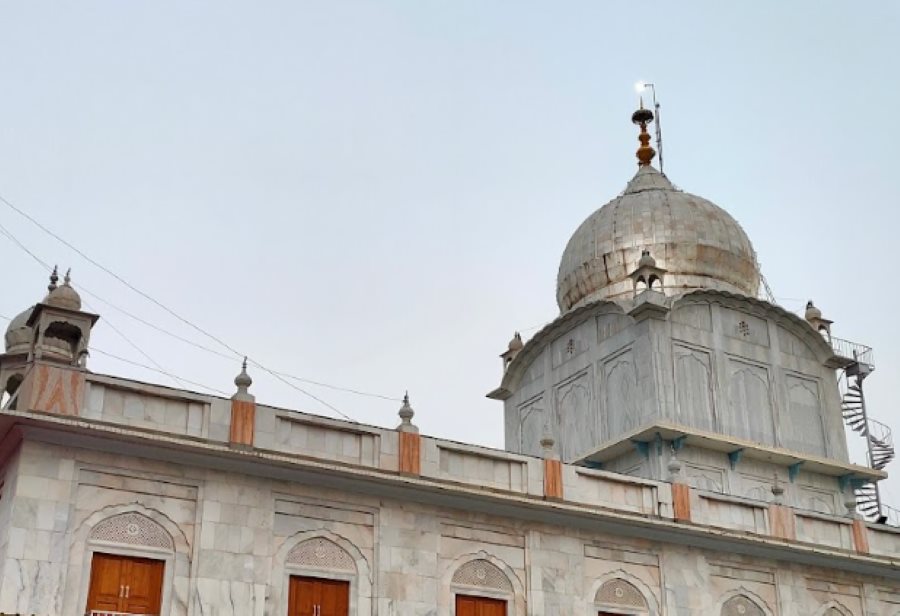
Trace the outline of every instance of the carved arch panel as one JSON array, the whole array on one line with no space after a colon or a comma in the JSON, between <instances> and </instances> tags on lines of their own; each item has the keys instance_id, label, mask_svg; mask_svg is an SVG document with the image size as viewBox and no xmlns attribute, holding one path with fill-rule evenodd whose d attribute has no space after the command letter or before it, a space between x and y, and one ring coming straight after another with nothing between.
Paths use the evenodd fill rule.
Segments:
<instances>
[{"instance_id":1,"label":"carved arch panel","mask_svg":"<svg viewBox=\"0 0 900 616\"><path fill-rule=\"evenodd\" d=\"M91 531L89 538L93 541L99 541L134 546L143 546L170 551L174 551L174 543L170 534L159 524L153 520L137 512L128 512L109 517L95 525Z\"/></svg>"},{"instance_id":2,"label":"carved arch panel","mask_svg":"<svg viewBox=\"0 0 900 616\"><path fill-rule=\"evenodd\" d=\"M729 599L722 605L721 616L766 616L766 612L751 598L743 594L739 594Z\"/></svg>"},{"instance_id":3,"label":"carved arch panel","mask_svg":"<svg viewBox=\"0 0 900 616\"><path fill-rule=\"evenodd\" d=\"M452 585L492 590L508 594L513 594L514 590L511 582L503 571L486 559L475 559L458 568L451 579Z\"/></svg>"},{"instance_id":4,"label":"carved arch panel","mask_svg":"<svg viewBox=\"0 0 900 616\"><path fill-rule=\"evenodd\" d=\"M357 569L353 557L345 550L332 541L324 537L315 537L301 542L291 549L284 561L288 564L318 570L340 571L356 575Z\"/></svg>"},{"instance_id":5,"label":"carved arch panel","mask_svg":"<svg viewBox=\"0 0 900 616\"><path fill-rule=\"evenodd\" d=\"M625 580L618 578L606 581L598 590L595 597L595 602L599 608L627 609L631 612L648 613L649 607L646 599L637 587Z\"/></svg>"}]
</instances>

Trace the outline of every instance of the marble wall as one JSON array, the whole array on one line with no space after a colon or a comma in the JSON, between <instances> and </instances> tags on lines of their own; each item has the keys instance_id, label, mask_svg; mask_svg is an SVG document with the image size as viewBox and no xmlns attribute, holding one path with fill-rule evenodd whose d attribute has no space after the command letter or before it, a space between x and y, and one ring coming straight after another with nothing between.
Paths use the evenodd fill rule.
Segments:
<instances>
[{"instance_id":1,"label":"marble wall","mask_svg":"<svg viewBox=\"0 0 900 616\"><path fill-rule=\"evenodd\" d=\"M791 565L697 548L518 519L307 484L55 444L27 439L4 468L0 504L0 612L62 616L83 614L91 553L102 550L166 560L164 612L167 616L274 616L286 614L287 580L294 573L350 580L352 615L406 616L452 615L455 593L507 598L510 616L589 615L602 610L623 613L682 615L753 614L807 616L826 614L894 616L900 613L900 582L809 566ZM635 481L609 473L566 466L567 484L595 499L642 514L659 515L660 483ZM484 475L485 484L529 483L526 466L496 458L473 462L463 447L424 453L434 474L455 464L473 464L471 472ZM759 521L743 510L747 503L707 499L718 511L708 515L734 518L735 528L753 528ZM810 515L798 530L818 542L843 546L846 537L821 525L827 520ZM881 550L900 549L900 533L879 541ZM364 450L347 449L351 458Z\"/></svg>"},{"instance_id":2,"label":"marble wall","mask_svg":"<svg viewBox=\"0 0 900 616\"><path fill-rule=\"evenodd\" d=\"M545 433L556 438L563 461L572 462L653 422L665 422L775 448L845 462L849 459L834 368L826 365L827 346L806 323L776 307L732 295L693 293L680 298L664 298L651 319L626 304L601 303L572 316L565 316L529 342L503 379L510 395L505 398L505 429L508 450L540 456L540 440ZM623 465L613 462L612 467L625 472ZM727 464L716 462L722 474Z\"/></svg>"}]
</instances>

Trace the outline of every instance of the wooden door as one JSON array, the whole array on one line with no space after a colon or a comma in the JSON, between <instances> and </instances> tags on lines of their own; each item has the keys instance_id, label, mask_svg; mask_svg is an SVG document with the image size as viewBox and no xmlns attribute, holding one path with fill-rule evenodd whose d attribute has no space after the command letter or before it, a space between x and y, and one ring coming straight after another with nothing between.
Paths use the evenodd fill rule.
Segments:
<instances>
[{"instance_id":1,"label":"wooden door","mask_svg":"<svg viewBox=\"0 0 900 616\"><path fill-rule=\"evenodd\" d=\"M290 578L288 616L349 616L349 593L350 585L347 581L305 577L293 576Z\"/></svg>"},{"instance_id":2,"label":"wooden door","mask_svg":"<svg viewBox=\"0 0 900 616\"><path fill-rule=\"evenodd\" d=\"M135 614L159 614L161 610L162 582L164 565L163 561L139 558L128 559L127 568L124 579L125 593L124 612Z\"/></svg>"},{"instance_id":3,"label":"wooden door","mask_svg":"<svg viewBox=\"0 0 900 616\"><path fill-rule=\"evenodd\" d=\"M101 553L95 553L92 561L91 574L86 611L94 610L138 614L160 614L161 609L162 581L165 562L152 559L128 557Z\"/></svg>"},{"instance_id":4,"label":"wooden door","mask_svg":"<svg viewBox=\"0 0 900 616\"><path fill-rule=\"evenodd\" d=\"M507 602L503 600L462 595L456 595L456 616L507 616Z\"/></svg>"},{"instance_id":5,"label":"wooden door","mask_svg":"<svg viewBox=\"0 0 900 616\"><path fill-rule=\"evenodd\" d=\"M121 595L124 594L122 586L122 576L124 561L119 557L95 552L92 561L87 610L99 610L120 611L120 603Z\"/></svg>"},{"instance_id":6,"label":"wooden door","mask_svg":"<svg viewBox=\"0 0 900 616\"><path fill-rule=\"evenodd\" d=\"M349 616L349 582L336 580L320 580L321 596L318 611L316 616Z\"/></svg>"},{"instance_id":7,"label":"wooden door","mask_svg":"<svg viewBox=\"0 0 900 616\"><path fill-rule=\"evenodd\" d=\"M315 616L315 610L317 595L317 580L312 578L290 577L288 616Z\"/></svg>"}]
</instances>

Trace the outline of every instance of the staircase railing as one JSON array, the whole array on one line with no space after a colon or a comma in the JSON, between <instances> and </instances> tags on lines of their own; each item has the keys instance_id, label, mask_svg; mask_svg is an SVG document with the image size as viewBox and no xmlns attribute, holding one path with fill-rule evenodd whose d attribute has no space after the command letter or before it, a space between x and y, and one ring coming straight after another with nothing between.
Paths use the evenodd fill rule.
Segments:
<instances>
[{"instance_id":1,"label":"staircase railing","mask_svg":"<svg viewBox=\"0 0 900 616\"><path fill-rule=\"evenodd\" d=\"M853 360L853 364L848 365L839 375L839 386L843 419L850 428L866 439L867 452L867 460L870 467L877 470L883 470L896 456L891 429L885 424L869 417L867 412L863 390L863 382L874 367L871 347L838 339L832 337L831 343L837 355ZM855 487L857 511L869 520L900 526L900 511L883 504L877 482L868 481Z\"/></svg>"},{"instance_id":2,"label":"staircase railing","mask_svg":"<svg viewBox=\"0 0 900 616\"><path fill-rule=\"evenodd\" d=\"M831 336L829 341L834 352L838 356L853 360L859 363L864 363L874 368L874 353L872 347Z\"/></svg>"}]
</instances>

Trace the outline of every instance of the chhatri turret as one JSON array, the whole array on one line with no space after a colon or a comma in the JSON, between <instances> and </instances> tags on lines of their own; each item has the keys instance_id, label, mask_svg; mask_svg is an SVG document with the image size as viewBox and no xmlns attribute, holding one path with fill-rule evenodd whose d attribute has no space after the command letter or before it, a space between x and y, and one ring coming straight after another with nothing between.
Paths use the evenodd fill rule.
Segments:
<instances>
[{"instance_id":1,"label":"chhatri turret","mask_svg":"<svg viewBox=\"0 0 900 616\"><path fill-rule=\"evenodd\" d=\"M10 321L5 336L5 351L0 357L0 382L12 408L19 406L19 399L25 397L29 408L67 413L74 408L83 384L83 373L86 369L91 331L99 316L82 310L82 302L80 296L71 283L71 272L67 271L60 286L58 270L53 267L47 293L43 300L20 313Z\"/></svg>"},{"instance_id":2,"label":"chhatri turret","mask_svg":"<svg viewBox=\"0 0 900 616\"><path fill-rule=\"evenodd\" d=\"M560 315L506 359L501 384L488 396L504 401L507 450L540 456L542 439L552 438L564 461L667 481L676 466L680 477L697 488L771 500L773 479L802 482L805 486L789 492L793 505L831 512L843 511L849 486L884 477L882 472L850 464L834 370L842 364L829 343L805 319L758 298L760 273L752 243L734 217L709 200L677 188L651 164L655 155L647 128L654 114L641 106L631 118L639 128L638 169L621 194L590 215L576 230L564 250L556 283Z\"/></svg>"}]
</instances>

